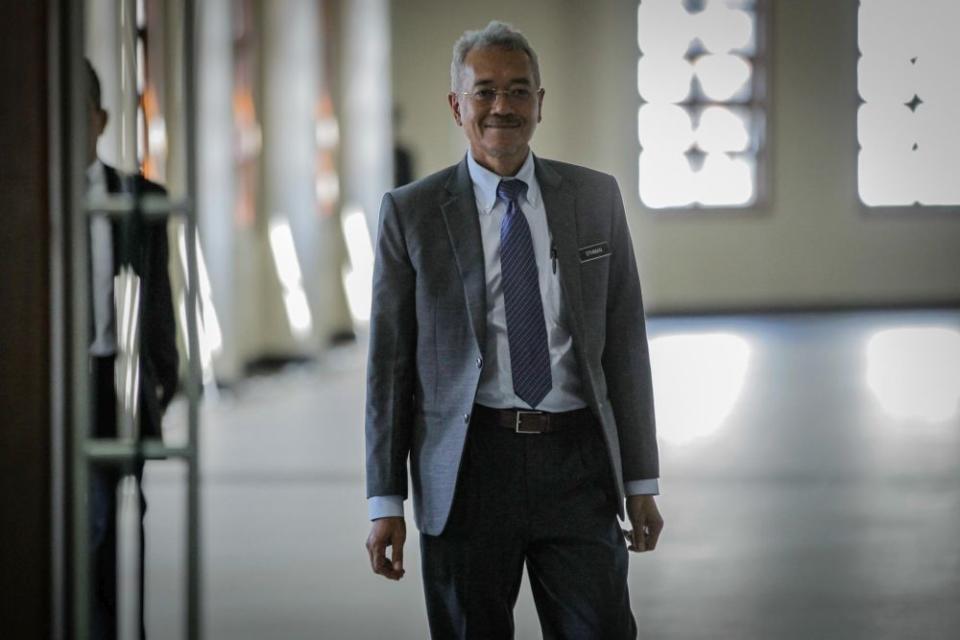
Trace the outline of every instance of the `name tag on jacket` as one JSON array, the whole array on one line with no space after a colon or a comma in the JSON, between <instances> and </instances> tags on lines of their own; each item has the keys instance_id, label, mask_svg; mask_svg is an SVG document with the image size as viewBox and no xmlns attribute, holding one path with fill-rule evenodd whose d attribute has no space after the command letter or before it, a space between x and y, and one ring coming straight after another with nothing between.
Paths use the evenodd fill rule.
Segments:
<instances>
[{"instance_id":1,"label":"name tag on jacket","mask_svg":"<svg viewBox=\"0 0 960 640\"><path fill-rule=\"evenodd\" d=\"M583 263L598 259L609 257L611 252L607 242L600 243L580 248L579 251L580 262Z\"/></svg>"}]
</instances>

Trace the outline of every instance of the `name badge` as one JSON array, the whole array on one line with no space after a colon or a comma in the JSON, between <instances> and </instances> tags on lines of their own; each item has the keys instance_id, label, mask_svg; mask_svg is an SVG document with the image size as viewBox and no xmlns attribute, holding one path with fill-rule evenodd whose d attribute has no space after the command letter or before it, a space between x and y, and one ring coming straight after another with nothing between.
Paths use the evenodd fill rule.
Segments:
<instances>
[{"instance_id":1,"label":"name badge","mask_svg":"<svg viewBox=\"0 0 960 640\"><path fill-rule=\"evenodd\" d=\"M602 258L609 257L611 252L607 242L600 243L581 248L579 250L580 263L583 263Z\"/></svg>"}]
</instances>

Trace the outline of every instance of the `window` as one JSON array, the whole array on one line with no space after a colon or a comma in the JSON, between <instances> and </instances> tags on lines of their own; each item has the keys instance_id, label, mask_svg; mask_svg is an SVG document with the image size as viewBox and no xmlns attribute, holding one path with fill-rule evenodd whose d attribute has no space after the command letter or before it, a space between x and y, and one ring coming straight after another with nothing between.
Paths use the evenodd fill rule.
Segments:
<instances>
[{"instance_id":1,"label":"window","mask_svg":"<svg viewBox=\"0 0 960 640\"><path fill-rule=\"evenodd\" d=\"M760 197L763 171L761 154L765 136L765 92L764 71L759 63L763 53L762 0L641 0L638 9L638 90L642 103L638 111L639 163L639 197L648 208L738 208L754 206Z\"/></svg>"},{"instance_id":2,"label":"window","mask_svg":"<svg viewBox=\"0 0 960 640\"><path fill-rule=\"evenodd\" d=\"M960 20L960 4L954 0L860 0L858 42L861 56L858 65L858 89L862 102L858 110L857 127L860 148L858 160L858 186L861 200L869 207L939 206L960 204L960 182L956 168L957 150L960 146L960 121L957 116L957 105L960 100L960 76L957 72L954 51L955 32Z\"/></svg>"}]
</instances>

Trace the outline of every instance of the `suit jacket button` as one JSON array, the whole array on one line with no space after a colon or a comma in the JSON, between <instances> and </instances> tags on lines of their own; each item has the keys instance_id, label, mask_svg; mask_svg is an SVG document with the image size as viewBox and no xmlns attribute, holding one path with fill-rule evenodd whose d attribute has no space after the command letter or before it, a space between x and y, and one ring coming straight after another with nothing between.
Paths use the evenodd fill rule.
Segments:
<instances>
[{"instance_id":1,"label":"suit jacket button","mask_svg":"<svg viewBox=\"0 0 960 640\"><path fill-rule=\"evenodd\" d=\"M470 415L471 414L467 413L463 415L464 419L464 423L469 423L470 419Z\"/></svg>"},{"instance_id":2,"label":"suit jacket button","mask_svg":"<svg viewBox=\"0 0 960 640\"><path fill-rule=\"evenodd\" d=\"M481 369L483 365L483 359L482 357L478 357L476 361L477 367L479 369Z\"/></svg>"}]
</instances>

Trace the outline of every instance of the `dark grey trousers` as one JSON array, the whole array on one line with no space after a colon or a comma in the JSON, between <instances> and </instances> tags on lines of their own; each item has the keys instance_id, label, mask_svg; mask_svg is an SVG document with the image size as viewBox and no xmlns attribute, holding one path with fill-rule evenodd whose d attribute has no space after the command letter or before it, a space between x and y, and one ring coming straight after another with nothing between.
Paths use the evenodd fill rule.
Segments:
<instances>
[{"instance_id":1,"label":"dark grey trousers","mask_svg":"<svg viewBox=\"0 0 960 640\"><path fill-rule=\"evenodd\" d=\"M514 637L513 610L526 564L544 639L633 640L637 632L629 601L627 582L628 556L618 521L609 465L598 426L586 411L583 427L542 435L519 434L491 424L471 424L450 520L440 536L421 535L423 580L431 635L435 640L458 639L502 640Z\"/></svg>"}]
</instances>

